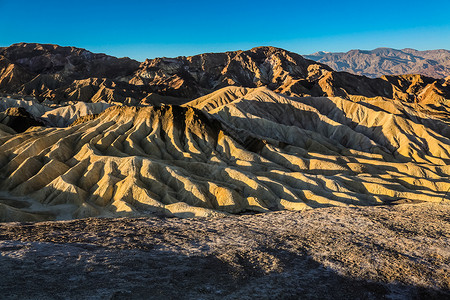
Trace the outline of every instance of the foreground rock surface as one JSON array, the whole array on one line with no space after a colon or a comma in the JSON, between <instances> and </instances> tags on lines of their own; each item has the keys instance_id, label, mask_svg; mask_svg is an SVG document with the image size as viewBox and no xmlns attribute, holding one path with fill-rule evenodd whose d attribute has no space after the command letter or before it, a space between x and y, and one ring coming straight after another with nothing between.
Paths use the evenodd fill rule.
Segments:
<instances>
[{"instance_id":1,"label":"foreground rock surface","mask_svg":"<svg viewBox=\"0 0 450 300\"><path fill-rule=\"evenodd\" d=\"M348 208L344 207L324 208L300 212L280 212L207 219L152 218L90 219L59 222L25 223L0 223L0 264L5 271L0 278L0 291L3 299L38 299L42 298L69 299L133 299L178 298L205 299L223 298L228 299L296 299L301 298L324 299L440 299L450 296L449 262L450 258L450 204L428 204Z\"/></svg>"}]
</instances>

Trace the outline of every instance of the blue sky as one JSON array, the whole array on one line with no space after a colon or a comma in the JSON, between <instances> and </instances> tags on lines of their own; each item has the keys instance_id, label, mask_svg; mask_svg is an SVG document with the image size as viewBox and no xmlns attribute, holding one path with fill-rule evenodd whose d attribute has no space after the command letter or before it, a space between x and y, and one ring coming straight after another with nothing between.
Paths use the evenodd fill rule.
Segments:
<instances>
[{"instance_id":1,"label":"blue sky","mask_svg":"<svg viewBox=\"0 0 450 300\"><path fill-rule=\"evenodd\" d=\"M0 47L19 42L29 42L48 43L85 48L94 52L101 52L120 57L127 56L142 61L148 57L190 55L206 52L219 52L231 50L245 50L256 46L269 45L279 47L302 54L307 54L318 51L347 51L353 49L372 49L380 47L427 49L450 49L450 1L360 1L287 1L283 0L269 1L169 1L138 1L132 0L114 1L38 1L0 0Z\"/></svg>"}]
</instances>

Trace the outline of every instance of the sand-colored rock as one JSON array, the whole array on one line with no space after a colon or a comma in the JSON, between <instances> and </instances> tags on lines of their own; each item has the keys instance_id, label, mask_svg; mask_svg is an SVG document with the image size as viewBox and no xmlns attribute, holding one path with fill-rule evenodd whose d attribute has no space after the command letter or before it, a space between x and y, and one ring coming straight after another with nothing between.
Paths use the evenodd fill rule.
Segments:
<instances>
[{"instance_id":1,"label":"sand-colored rock","mask_svg":"<svg viewBox=\"0 0 450 300\"><path fill-rule=\"evenodd\" d=\"M102 112L112 105L104 102L91 103L77 102L77 103L69 105L62 106L46 112L40 117L53 126L60 127L64 127L69 125L79 118L86 116L98 114Z\"/></svg>"},{"instance_id":2,"label":"sand-colored rock","mask_svg":"<svg viewBox=\"0 0 450 300\"><path fill-rule=\"evenodd\" d=\"M34 204L29 207L14 209L52 219L104 216L132 216L156 214L184 216L213 216L251 211L296 210L327 206L346 206L425 201L434 202L448 201L450 185L450 135L447 106L443 105L436 108L383 99L361 99L357 102L337 97L289 97L275 93L266 88L248 89L229 87L180 107L169 105L149 107L111 107L99 115L68 128L38 128L21 134L0 136L0 190L6 192L5 197L21 197ZM7 212L4 208L3 221L14 220Z\"/></svg>"},{"instance_id":3,"label":"sand-colored rock","mask_svg":"<svg viewBox=\"0 0 450 300\"><path fill-rule=\"evenodd\" d=\"M38 102L37 99L31 99L27 100L22 97L18 97L18 94L17 97L12 96L6 97L0 97L0 111L5 111L10 108L15 107L21 107L25 109L29 113L35 117L40 117L48 111L52 110L52 107Z\"/></svg>"},{"instance_id":4,"label":"sand-colored rock","mask_svg":"<svg viewBox=\"0 0 450 300\"><path fill-rule=\"evenodd\" d=\"M40 127L43 125L53 127L65 127L71 124L76 120L83 117L99 114L112 105L108 103L101 101L94 103L87 103L78 101L76 102L69 102L58 104L39 103L36 99L27 100L23 99L0 97L0 115L5 115L7 110L21 110L25 114L39 122ZM36 127L38 124L34 124Z\"/></svg>"}]
</instances>

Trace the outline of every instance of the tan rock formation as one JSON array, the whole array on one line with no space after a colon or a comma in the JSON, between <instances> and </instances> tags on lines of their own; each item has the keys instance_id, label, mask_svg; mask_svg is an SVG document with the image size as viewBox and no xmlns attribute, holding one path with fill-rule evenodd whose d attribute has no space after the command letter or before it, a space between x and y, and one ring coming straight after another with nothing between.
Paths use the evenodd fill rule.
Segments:
<instances>
[{"instance_id":1,"label":"tan rock formation","mask_svg":"<svg viewBox=\"0 0 450 300\"><path fill-rule=\"evenodd\" d=\"M67 102L59 105L55 104L49 105L45 103L40 103L35 99L28 100L11 98L4 98L0 97L0 115L6 116L8 111L22 111L22 113L25 117L33 119L39 123L38 125L36 122L25 127L22 131L31 126L36 126L65 127L69 125L79 118L100 113L112 105L102 101L94 103L76 102ZM7 123L5 119L4 123ZM24 123L25 126L28 123Z\"/></svg>"},{"instance_id":2,"label":"tan rock formation","mask_svg":"<svg viewBox=\"0 0 450 300\"><path fill-rule=\"evenodd\" d=\"M296 210L325 206L360 205L422 201L439 202L448 200L450 185L450 139L448 109L445 105L437 107L380 99L361 99L357 102L337 97L287 97L265 88L249 89L228 87L180 107L168 105L157 107L111 107L97 117L68 128L36 128L17 135L0 134L0 190L4 192L0 214L4 220L13 220L21 213L41 219L77 218L95 216L135 216L155 213L182 216L217 216L225 213L260 212L283 209Z\"/></svg>"}]
</instances>

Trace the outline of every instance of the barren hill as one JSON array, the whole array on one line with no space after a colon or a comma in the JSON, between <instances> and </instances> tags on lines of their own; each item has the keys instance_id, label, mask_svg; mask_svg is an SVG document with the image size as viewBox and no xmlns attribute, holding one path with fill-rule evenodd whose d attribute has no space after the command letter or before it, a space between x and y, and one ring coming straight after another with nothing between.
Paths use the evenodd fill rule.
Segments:
<instances>
[{"instance_id":1,"label":"barren hill","mask_svg":"<svg viewBox=\"0 0 450 300\"><path fill-rule=\"evenodd\" d=\"M32 128L21 134L0 133L0 188L3 192L0 207L1 220L39 220L101 216L138 216L152 214L187 216L217 216L229 213L262 212L277 210L301 210L314 207L352 205L372 205L421 201L440 202L450 197L446 193L450 187L450 134L447 107L443 105L438 109L391 100L364 100L356 102L338 97L288 97L263 87L255 89L228 87L180 107L168 105L144 107L111 107L97 117L87 119L69 128Z\"/></svg>"},{"instance_id":2,"label":"barren hill","mask_svg":"<svg viewBox=\"0 0 450 300\"><path fill-rule=\"evenodd\" d=\"M122 299L174 298L229 299L264 298L361 299L443 299L449 295L450 123L450 78L438 79L422 75L386 75L375 79L332 70L327 66L275 47L260 47L245 51L203 54L191 57L157 58L140 64L127 58L120 59L75 48L33 44L20 44L0 49L0 91L10 95L0 95L0 264L6 271L0 278L0 294L7 299L63 298Z\"/></svg>"},{"instance_id":3,"label":"barren hill","mask_svg":"<svg viewBox=\"0 0 450 300\"><path fill-rule=\"evenodd\" d=\"M137 216L155 214L186 216L220 216L231 213L262 212L277 210L300 210L317 207L344 205L372 205L421 201L442 202L449 198L450 152L449 105L450 85L448 79L436 79L420 75L385 76L375 79L340 72L287 51L271 47L260 47L245 51L203 54L190 57L158 58L139 64L128 59L117 59L75 48L33 44L19 44L0 50L8 67L2 71L4 88L24 91L33 83L40 88L28 90L38 98L0 98L0 220L46 220L103 216ZM56 97L42 102L40 92ZM87 77L90 73L107 78ZM56 82L47 78L60 78Z\"/></svg>"},{"instance_id":4,"label":"barren hill","mask_svg":"<svg viewBox=\"0 0 450 300\"><path fill-rule=\"evenodd\" d=\"M356 99L360 97L382 97L410 102L435 102L450 98L450 88L444 79L436 79L422 75L394 76L372 79L343 72L336 72L326 65L306 59L299 55L282 49L271 47L259 47L244 51L235 51L220 53L208 53L187 57L149 59L142 63L126 58L117 58L101 54L95 54L83 49L52 45L30 44L21 43L0 49L0 93L34 96L41 101L48 99L57 103L68 101L123 103L128 105L149 104L181 104L213 92L227 86L237 86L253 88L264 86L276 92L291 96L338 96L348 99Z\"/></svg>"},{"instance_id":5,"label":"barren hill","mask_svg":"<svg viewBox=\"0 0 450 300\"><path fill-rule=\"evenodd\" d=\"M62 104L44 103L39 103L36 99L28 98L28 100L23 99L17 99L9 97L0 97L0 123L6 124L16 131L21 132L32 126L65 127L71 124L76 120L82 117L99 114L112 105L101 101L96 103L87 103L79 101L75 102L70 102ZM15 114L21 110L21 121L15 121L18 116L12 116L11 114L15 109Z\"/></svg>"},{"instance_id":6,"label":"barren hill","mask_svg":"<svg viewBox=\"0 0 450 300\"><path fill-rule=\"evenodd\" d=\"M379 77L386 75L419 74L436 78L443 78L450 75L450 51L444 49L420 51L408 48L400 50L389 48L379 48L372 50L352 50L344 53L340 52L335 53L331 52L319 52L308 55L304 55L304 57L327 65L337 71L344 71L359 75L364 75L370 77Z\"/></svg>"}]
</instances>

